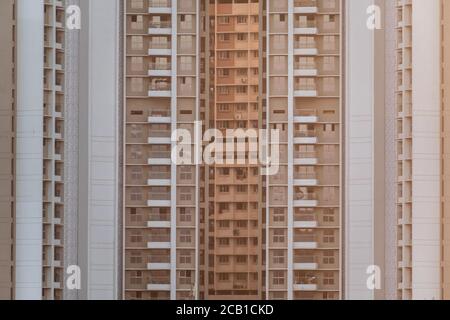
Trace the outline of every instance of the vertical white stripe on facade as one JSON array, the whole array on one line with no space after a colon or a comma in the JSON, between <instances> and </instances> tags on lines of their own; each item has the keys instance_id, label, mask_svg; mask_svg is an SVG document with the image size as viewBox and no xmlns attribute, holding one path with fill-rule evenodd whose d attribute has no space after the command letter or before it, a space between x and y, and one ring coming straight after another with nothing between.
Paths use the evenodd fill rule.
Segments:
<instances>
[{"instance_id":1,"label":"vertical white stripe on facade","mask_svg":"<svg viewBox=\"0 0 450 320\"><path fill-rule=\"evenodd\" d=\"M170 295L171 300L176 300L177 278L176 262L177 254L177 166L172 161L171 170L171 225L170 236L171 242L170 259L171 263L170 282L171 286ZM178 17L178 7L177 0L172 0L172 19L171 23L172 29L172 55L171 60L172 64L171 71L171 88L172 92L171 103L171 118L172 132L177 129L177 64L178 60L177 55L177 42L178 38L177 33ZM176 142L172 142L171 150L176 146Z\"/></svg>"},{"instance_id":2,"label":"vertical white stripe on facade","mask_svg":"<svg viewBox=\"0 0 450 320\"><path fill-rule=\"evenodd\" d=\"M412 263L412 299L440 299L441 292L440 287L440 221L440 80L440 3L436 0L428 1L412 0L413 7L412 20L412 44L413 48L412 75L412 137L413 141L412 152Z\"/></svg>"},{"instance_id":3,"label":"vertical white stripe on facade","mask_svg":"<svg viewBox=\"0 0 450 320\"><path fill-rule=\"evenodd\" d=\"M373 4L373 0L359 0L357 1L347 1L346 16L346 77L345 136L345 188L346 192L345 201L345 262L345 285L346 299L374 299L374 292L368 289L366 283L368 275L366 273L367 268L374 263L374 212L373 208L374 180L373 170L374 166L374 81L374 30L370 30L366 24L367 18L366 9Z\"/></svg>"},{"instance_id":4,"label":"vertical white stripe on facade","mask_svg":"<svg viewBox=\"0 0 450 320\"><path fill-rule=\"evenodd\" d=\"M82 273L85 278L84 299L92 299L109 300L118 298L118 267L119 263L118 250L118 217L119 211L118 188L118 180L119 116L118 86L119 68L119 48L120 40L119 33L120 25L119 20L120 0L98 0L92 1L82 0L83 12L89 15L88 21L84 20L88 25L82 26L82 30L88 33L84 38L82 59L84 64L84 68L88 68L83 81L85 91L82 108L87 114L84 118L87 122L87 133L82 135L86 140L80 142L80 146L87 145L81 152L88 152L79 156L83 159L80 170L87 170L87 175L80 181L80 203L87 204L80 209L79 218L81 223L79 233L82 240L80 248Z\"/></svg>"},{"instance_id":5,"label":"vertical white stripe on facade","mask_svg":"<svg viewBox=\"0 0 450 320\"><path fill-rule=\"evenodd\" d=\"M44 0L17 0L17 107L16 160L16 266L15 273L16 299L37 300L42 299L42 254L43 232L42 228L43 218L43 116L43 87L44 37Z\"/></svg>"}]
</instances>

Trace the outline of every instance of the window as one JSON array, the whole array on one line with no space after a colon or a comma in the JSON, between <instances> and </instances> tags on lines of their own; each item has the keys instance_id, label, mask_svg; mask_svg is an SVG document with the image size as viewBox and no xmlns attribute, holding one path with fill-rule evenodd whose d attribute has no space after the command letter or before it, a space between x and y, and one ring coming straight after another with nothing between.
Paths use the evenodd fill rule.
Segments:
<instances>
[{"instance_id":1,"label":"window","mask_svg":"<svg viewBox=\"0 0 450 320\"><path fill-rule=\"evenodd\" d=\"M132 139L138 139L142 138L142 127L138 125L131 125L130 135Z\"/></svg>"},{"instance_id":2,"label":"window","mask_svg":"<svg viewBox=\"0 0 450 320\"><path fill-rule=\"evenodd\" d=\"M179 260L180 264L191 264L192 258L191 253L187 250L182 250L180 251Z\"/></svg>"},{"instance_id":3,"label":"window","mask_svg":"<svg viewBox=\"0 0 450 320\"><path fill-rule=\"evenodd\" d=\"M132 180L140 180L142 177L142 168L140 167L132 167L131 172L131 176Z\"/></svg>"},{"instance_id":4,"label":"window","mask_svg":"<svg viewBox=\"0 0 450 320\"><path fill-rule=\"evenodd\" d=\"M324 251L323 256L323 264L328 265L334 265L335 263L335 259L334 252L330 251Z\"/></svg>"},{"instance_id":5,"label":"window","mask_svg":"<svg viewBox=\"0 0 450 320\"><path fill-rule=\"evenodd\" d=\"M218 274L218 277L220 282L224 282L229 281L229 274L225 273L222 273Z\"/></svg>"},{"instance_id":6,"label":"window","mask_svg":"<svg viewBox=\"0 0 450 320\"><path fill-rule=\"evenodd\" d=\"M218 241L219 246L229 246L229 239L227 238L219 238Z\"/></svg>"},{"instance_id":7,"label":"window","mask_svg":"<svg viewBox=\"0 0 450 320\"><path fill-rule=\"evenodd\" d=\"M230 70L228 69L218 69L218 71L217 72L219 77L229 77L230 73Z\"/></svg>"},{"instance_id":8,"label":"window","mask_svg":"<svg viewBox=\"0 0 450 320\"><path fill-rule=\"evenodd\" d=\"M191 222L192 220L192 216L191 211L187 208L180 208L179 210L180 218L180 222Z\"/></svg>"},{"instance_id":9,"label":"window","mask_svg":"<svg viewBox=\"0 0 450 320\"><path fill-rule=\"evenodd\" d=\"M237 55L236 53L237 58L238 58L242 59L247 58L247 51L237 51Z\"/></svg>"},{"instance_id":10,"label":"window","mask_svg":"<svg viewBox=\"0 0 450 320\"><path fill-rule=\"evenodd\" d=\"M133 201L142 201L142 192L140 188L133 188L131 191L130 196L130 200Z\"/></svg>"},{"instance_id":11,"label":"window","mask_svg":"<svg viewBox=\"0 0 450 320\"><path fill-rule=\"evenodd\" d=\"M142 271L132 271L130 277L130 281L132 285L140 285L142 282Z\"/></svg>"},{"instance_id":12,"label":"window","mask_svg":"<svg viewBox=\"0 0 450 320\"><path fill-rule=\"evenodd\" d=\"M230 34L224 33L222 33L218 35L218 40L222 42L230 41Z\"/></svg>"},{"instance_id":13,"label":"window","mask_svg":"<svg viewBox=\"0 0 450 320\"><path fill-rule=\"evenodd\" d=\"M238 33L237 36L237 40L239 41L243 41L247 40L247 34L243 33Z\"/></svg>"},{"instance_id":14,"label":"window","mask_svg":"<svg viewBox=\"0 0 450 320\"><path fill-rule=\"evenodd\" d=\"M236 262L239 264L247 264L247 256L237 256L236 258Z\"/></svg>"},{"instance_id":15,"label":"window","mask_svg":"<svg viewBox=\"0 0 450 320\"><path fill-rule=\"evenodd\" d=\"M273 242L276 243L284 243L285 239L285 231L283 230L278 229L274 229L273 232Z\"/></svg>"},{"instance_id":16,"label":"window","mask_svg":"<svg viewBox=\"0 0 450 320\"><path fill-rule=\"evenodd\" d=\"M218 24L229 24L230 22L230 17L228 16L221 16L219 17L218 18Z\"/></svg>"},{"instance_id":17,"label":"window","mask_svg":"<svg viewBox=\"0 0 450 320\"><path fill-rule=\"evenodd\" d=\"M285 256L284 251L280 250L274 250L273 253L273 263L276 265L284 264L285 262Z\"/></svg>"},{"instance_id":18,"label":"window","mask_svg":"<svg viewBox=\"0 0 450 320\"><path fill-rule=\"evenodd\" d=\"M141 264L142 262L142 257L140 252L134 252L132 253L131 254L130 259L130 263L133 264Z\"/></svg>"},{"instance_id":19,"label":"window","mask_svg":"<svg viewBox=\"0 0 450 320\"><path fill-rule=\"evenodd\" d=\"M222 60L226 60L230 59L231 55L229 51L219 51L218 54L218 59Z\"/></svg>"},{"instance_id":20,"label":"window","mask_svg":"<svg viewBox=\"0 0 450 320\"><path fill-rule=\"evenodd\" d=\"M334 285L335 283L335 281L334 276L332 272L326 272L324 273L323 284L326 285Z\"/></svg>"},{"instance_id":21,"label":"window","mask_svg":"<svg viewBox=\"0 0 450 320\"><path fill-rule=\"evenodd\" d=\"M218 108L220 112L229 112L230 110L230 105L226 104L218 104Z\"/></svg>"},{"instance_id":22,"label":"window","mask_svg":"<svg viewBox=\"0 0 450 320\"><path fill-rule=\"evenodd\" d=\"M272 279L273 285L283 285L285 284L285 280L284 273L283 271L273 271L273 274Z\"/></svg>"},{"instance_id":23,"label":"window","mask_svg":"<svg viewBox=\"0 0 450 320\"><path fill-rule=\"evenodd\" d=\"M180 242L186 244L191 243L191 241L192 239L190 230L180 230Z\"/></svg>"},{"instance_id":24,"label":"window","mask_svg":"<svg viewBox=\"0 0 450 320\"><path fill-rule=\"evenodd\" d=\"M190 270L181 270L180 272L180 276L179 281L180 279L180 284L184 285L188 285L192 284L192 271Z\"/></svg>"},{"instance_id":25,"label":"window","mask_svg":"<svg viewBox=\"0 0 450 320\"><path fill-rule=\"evenodd\" d=\"M142 92L143 90L143 78L132 78L131 81L131 91L134 92Z\"/></svg>"},{"instance_id":26,"label":"window","mask_svg":"<svg viewBox=\"0 0 450 320\"><path fill-rule=\"evenodd\" d=\"M130 236L130 241L133 243L141 243L143 239L141 233L138 231L133 231Z\"/></svg>"},{"instance_id":27,"label":"window","mask_svg":"<svg viewBox=\"0 0 450 320\"><path fill-rule=\"evenodd\" d=\"M131 44L132 50L142 50L143 48L143 37L141 36L132 36L131 39Z\"/></svg>"},{"instance_id":28,"label":"window","mask_svg":"<svg viewBox=\"0 0 450 320\"><path fill-rule=\"evenodd\" d=\"M335 242L335 238L334 231L332 230L325 230L323 236L323 242L327 244L331 244Z\"/></svg>"},{"instance_id":29,"label":"window","mask_svg":"<svg viewBox=\"0 0 450 320\"><path fill-rule=\"evenodd\" d=\"M238 16L237 19L237 23L240 24L246 24L247 22L247 16Z\"/></svg>"},{"instance_id":30,"label":"window","mask_svg":"<svg viewBox=\"0 0 450 320\"><path fill-rule=\"evenodd\" d=\"M229 262L229 256L219 256L218 259L219 260L219 264L228 264Z\"/></svg>"}]
</instances>

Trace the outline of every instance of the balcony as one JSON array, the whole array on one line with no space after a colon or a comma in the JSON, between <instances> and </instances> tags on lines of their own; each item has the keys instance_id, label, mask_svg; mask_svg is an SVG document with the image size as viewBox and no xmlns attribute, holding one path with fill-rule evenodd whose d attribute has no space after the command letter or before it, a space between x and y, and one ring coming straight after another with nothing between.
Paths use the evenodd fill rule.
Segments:
<instances>
[{"instance_id":1,"label":"balcony","mask_svg":"<svg viewBox=\"0 0 450 320\"><path fill-rule=\"evenodd\" d=\"M147 270L170 270L171 268L171 264L169 263L148 263L147 266Z\"/></svg>"},{"instance_id":2,"label":"balcony","mask_svg":"<svg viewBox=\"0 0 450 320\"><path fill-rule=\"evenodd\" d=\"M305 124L313 124L318 122L319 120L317 114L314 110L298 110L294 113L296 114L294 117L294 123Z\"/></svg>"},{"instance_id":3,"label":"balcony","mask_svg":"<svg viewBox=\"0 0 450 320\"><path fill-rule=\"evenodd\" d=\"M169 291L171 290L171 286L170 283L166 283L166 282L170 282L169 279L152 279L148 285L147 283L147 290L152 291Z\"/></svg>"},{"instance_id":4,"label":"balcony","mask_svg":"<svg viewBox=\"0 0 450 320\"><path fill-rule=\"evenodd\" d=\"M164 77L170 77L171 75L171 64L169 63L150 63L149 66L148 74L149 76Z\"/></svg>"},{"instance_id":5,"label":"balcony","mask_svg":"<svg viewBox=\"0 0 450 320\"><path fill-rule=\"evenodd\" d=\"M171 96L171 87L170 83L166 82L158 82L160 83L156 83L149 86L148 96L151 97L166 97L170 98Z\"/></svg>"},{"instance_id":6,"label":"balcony","mask_svg":"<svg viewBox=\"0 0 450 320\"><path fill-rule=\"evenodd\" d=\"M318 164L318 160L316 152L305 152L295 151L294 154L294 165L316 165Z\"/></svg>"},{"instance_id":7,"label":"balcony","mask_svg":"<svg viewBox=\"0 0 450 320\"><path fill-rule=\"evenodd\" d=\"M295 215L294 218L294 228L300 228L305 229L314 228L318 227L318 223L316 215L312 214L302 214L300 215Z\"/></svg>"},{"instance_id":8,"label":"balcony","mask_svg":"<svg viewBox=\"0 0 450 320\"><path fill-rule=\"evenodd\" d=\"M315 41L303 42L299 41L295 41L294 44L294 55L311 56L318 55L318 51L316 42Z\"/></svg>"},{"instance_id":9,"label":"balcony","mask_svg":"<svg viewBox=\"0 0 450 320\"><path fill-rule=\"evenodd\" d=\"M171 222L169 221L163 220L159 220L157 221L148 221L147 223L147 227L150 228L156 228L154 229L163 228L170 228L171 226Z\"/></svg>"},{"instance_id":10,"label":"balcony","mask_svg":"<svg viewBox=\"0 0 450 320\"><path fill-rule=\"evenodd\" d=\"M298 234L294 235L294 249L316 249L318 248L318 244L315 235L311 234Z\"/></svg>"},{"instance_id":11,"label":"balcony","mask_svg":"<svg viewBox=\"0 0 450 320\"><path fill-rule=\"evenodd\" d=\"M151 14L171 14L172 10L171 5L171 1L169 0L150 0L149 3L149 11L147 11Z\"/></svg>"},{"instance_id":12,"label":"balcony","mask_svg":"<svg viewBox=\"0 0 450 320\"><path fill-rule=\"evenodd\" d=\"M150 207L170 207L171 205L171 197L170 193L158 193L151 192L148 196L147 206Z\"/></svg>"},{"instance_id":13,"label":"balcony","mask_svg":"<svg viewBox=\"0 0 450 320\"><path fill-rule=\"evenodd\" d=\"M302 191L296 191L294 195L294 207L303 207L308 208L313 207L317 207L318 205L317 195L314 193L309 193Z\"/></svg>"},{"instance_id":14,"label":"balcony","mask_svg":"<svg viewBox=\"0 0 450 320\"><path fill-rule=\"evenodd\" d=\"M294 13L307 14L311 14L318 13L318 8L316 2L317 1L295 1L294 6Z\"/></svg>"},{"instance_id":15,"label":"balcony","mask_svg":"<svg viewBox=\"0 0 450 320\"><path fill-rule=\"evenodd\" d=\"M171 35L172 32L171 23L170 21L151 21L149 24L148 34L151 35Z\"/></svg>"},{"instance_id":16,"label":"balcony","mask_svg":"<svg viewBox=\"0 0 450 320\"><path fill-rule=\"evenodd\" d=\"M172 164L171 153L170 151L163 151L159 152L150 152L149 154L148 165L170 165Z\"/></svg>"},{"instance_id":17,"label":"balcony","mask_svg":"<svg viewBox=\"0 0 450 320\"><path fill-rule=\"evenodd\" d=\"M297 61L294 65L294 76L316 76L318 75L318 71L316 65L314 64L305 64L298 62Z\"/></svg>"},{"instance_id":18,"label":"balcony","mask_svg":"<svg viewBox=\"0 0 450 320\"><path fill-rule=\"evenodd\" d=\"M171 247L170 237L162 236L152 236L154 237L150 237L149 241L147 243L147 248L150 249L170 249Z\"/></svg>"},{"instance_id":19,"label":"balcony","mask_svg":"<svg viewBox=\"0 0 450 320\"><path fill-rule=\"evenodd\" d=\"M318 270L319 266L316 257L312 256L300 256L298 257L294 257L294 270Z\"/></svg>"},{"instance_id":20,"label":"balcony","mask_svg":"<svg viewBox=\"0 0 450 320\"><path fill-rule=\"evenodd\" d=\"M153 130L149 132L148 144L158 145L162 145L171 144L171 132L166 130Z\"/></svg>"},{"instance_id":21,"label":"balcony","mask_svg":"<svg viewBox=\"0 0 450 320\"><path fill-rule=\"evenodd\" d=\"M149 42L149 46L148 53L149 56L171 56L172 52L171 48L171 44L168 42Z\"/></svg>"},{"instance_id":22,"label":"balcony","mask_svg":"<svg viewBox=\"0 0 450 320\"><path fill-rule=\"evenodd\" d=\"M171 122L170 111L166 110L152 110L149 115L148 119L148 123L153 124L170 124Z\"/></svg>"},{"instance_id":23,"label":"balcony","mask_svg":"<svg viewBox=\"0 0 450 320\"><path fill-rule=\"evenodd\" d=\"M298 131L294 133L294 144L301 144L305 145L312 144L316 144L318 143L318 139L314 130L309 130L307 131Z\"/></svg>"},{"instance_id":24,"label":"balcony","mask_svg":"<svg viewBox=\"0 0 450 320\"><path fill-rule=\"evenodd\" d=\"M318 288L317 284L294 284L293 289L296 291L317 291L318 289Z\"/></svg>"},{"instance_id":25,"label":"balcony","mask_svg":"<svg viewBox=\"0 0 450 320\"><path fill-rule=\"evenodd\" d=\"M318 29L315 21L305 21L307 22L296 21L294 25L294 34L303 35L314 35L318 33Z\"/></svg>"},{"instance_id":26,"label":"balcony","mask_svg":"<svg viewBox=\"0 0 450 320\"><path fill-rule=\"evenodd\" d=\"M149 175L149 179L147 180L147 184L150 186L170 186L171 184L170 173L162 172L151 172Z\"/></svg>"},{"instance_id":27,"label":"balcony","mask_svg":"<svg viewBox=\"0 0 450 320\"><path fill-rule=\"evenodd\" d=\"M317 87L296 87L294 90L294 96L297 97L316 97L318 96L318 92L316 88Z\"/></svg>"},{"instance_id":28,"label":"balcony","mask_svg":"<svg viewBox=\"0 0 450 320\"><path fill-rule=\"evenodd\" d=\"M308 174L304 173L306 174L297 173L294 177L294 186L316 186L318 185L318 181L315 173Z\"/></svg>"}]
</instances>

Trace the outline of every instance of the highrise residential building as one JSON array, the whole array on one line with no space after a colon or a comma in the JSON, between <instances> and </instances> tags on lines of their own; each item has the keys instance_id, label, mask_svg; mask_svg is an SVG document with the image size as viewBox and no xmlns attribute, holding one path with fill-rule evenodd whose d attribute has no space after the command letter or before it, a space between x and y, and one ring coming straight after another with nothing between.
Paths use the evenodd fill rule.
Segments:
<instances>
[{"instance_id":1,"label":"highrise residential building","mask_svg":"<svg viewBox=\"0 0 450 320\"><path fill-rule=\"evenodd\" d=\"M0 266L0 299L172 299L241 300L402 299L450 299L448 243L448 158L447 101L450 5L444 0L70 0L4 0L0 2ZM277 173L268 176L254 143L264 139L261 129L279 131ZM216 147L213 164L202 160L200 153L210 151L210 142L244 142L244 150L234 148L226 160ZM79 266L81 289L72 289L65 282ZM69 27L74 14L81 14L81 29ZM269 139L269 150L278 143Z\"/></svg>"},{"instance_id":2,"label":"highrise residential building","mask_svg":"<svg viewBox=\"0 0 450 320\"><path fill-rule=\"evenodd\" d=\"M1 194L0 299L117 299L120 285L117 271L120 267L118 245L120 223L118 209L120 201L119 184L119 120L120 20L119 0L114 7L111 1L10 0L1 2L1 69L2 73L1 96ZM66 285L67 271L74 272L69 266L80 267L81 290L69 290ZM84 30L70 29L66 26L66 19L80 13L80 6L87 14L83 16ZM105 60L102 51L106 48L118 55ZM104 37L106 30L112 36ZM111 15L102 16L106 12Z\"/></svg>"}]
</instances>

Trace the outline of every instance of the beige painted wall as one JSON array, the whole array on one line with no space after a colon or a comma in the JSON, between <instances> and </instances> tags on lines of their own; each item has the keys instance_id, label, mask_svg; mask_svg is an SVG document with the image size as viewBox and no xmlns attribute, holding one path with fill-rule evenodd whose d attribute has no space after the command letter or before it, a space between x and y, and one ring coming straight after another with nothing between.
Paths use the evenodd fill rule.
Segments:
<instances>
[{"instance_id":1,"label":"beige painted wall","mask_svg":"<svg viewBox=\"0 0 450 320\"><path fill-rule=\"evenodd\" d=\"M450 107L450 93L449 89L450 75L449 57L450 51L450 2L445 0L441 0L442 4L442 18L444 26L442 29L442 51L441 55L442 63L442 98L441 106L442 110L441 129L443 138L442 145L442 200L441 205L442 225L441 229L442 235L443 245L441 254L442 258L442 274L441 279L443 287L443 293L442 298L446 300L450 299L450 213L450 179Z\"/></svg>"}]
</instances>

